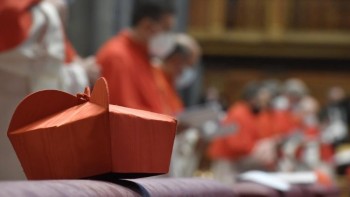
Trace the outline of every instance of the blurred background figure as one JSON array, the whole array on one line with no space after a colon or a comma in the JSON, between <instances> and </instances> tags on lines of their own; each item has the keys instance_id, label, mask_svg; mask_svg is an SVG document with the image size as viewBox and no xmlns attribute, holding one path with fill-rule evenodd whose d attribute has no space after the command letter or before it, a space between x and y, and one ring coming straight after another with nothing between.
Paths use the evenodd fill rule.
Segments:
<instances>
[{"instance_id":1,"label":"blurred background figure","mask_svg":"<svg viewBox=\"0 0 350 197\"><path fill-rule=\"evenodd\" d=\"M350 159L349 159L348 155L350 152L349 146L350 142L349 127L349 100L343 88L338 86L334 86L329 89L327 96L327 103L321 111L320 116L322 136L323 141L331 145L334 149L335 155L335 159L336 173L339 175L344 175L349 174Z\"/></svg>"},{"instance_id":2,"label":"blurred background figure","mask_svg":"<svg viewBox=\"0 0 350 197\"><path fill-rule=\"evenodd\" d=\"M177 91L178 86L189 86L193 81L192 77L185 74L186 72L196 70L192 68L195 67L200 57L200 49L196 41L188 35L184 34L172 34L172 42L165 42L154 45L154 48L164 52L153 56L154 66L154 75L158 89L160 93L164 109L166 114L174 116L180 116L186 113L185 107L181 98ZM178 131L175 139L171 163L170 175L174 177L189 177L193 176L198 167L202 153L198 148L198 144L200 140L200 132L197 128L187 125L180 120L178 120Z\"/></svg>"},{"instance_id":3,"label":"blurred background figure","mask_svg":"<svg viewBox=\"0 0 350 197\"><path fill-rule=\"evenodd\" d=\"M46 89L57 89L72 93L83 91L84 87L88 85L88 81L84 67L77 60L79 57L66 36L64 25L66 18L67 2L58 0L42 1L35 0L13 1L3 0L0 4L0 23L4 28L0 32L0 91L2 92L0 96L0 107L2 114L0 124L1 137L0 148L2 161L0 165L0 179L23 179L24 175L19 165L19 163L6 136L6 130L13 112L17 104L27 95L35 91Z\"/></svg>"},{"instance_id":4,"label":"blurred background figure","mask_svg":"<svg viewBox=\"0 0 350 197\"><path fill-rule=\"evenodd\" d=\"M273 136L273 131L270 110L270 102L272 98L268 89L258 82L254 82L249 84L248 84L243 93L242 99L234 103L229 109L223 124L235 123L238 128L233 134L215 138L209 148L209 155L214 161L213 166L214 176L220 179L221 178L229 183L233 181L233 175L242 172L252 169L269 169L269 167L272 163L274 158L273 141L267 140L259 141Z\"/></svg>"},{"instance_id":5,"label":"blurred background figure","mask_svg":"<svg viewBox=\"0 0 350 197\"><path fill-rule=\"evenodd\" d=\"M190 52L191 53L187 60L187 65L176 79L176 88L179 92L180 91L192 85L198 77L198 64L200 63L201 57L202 51L201 53L201 48L198 43L194 38L189 35L184 33L179 33L181 34L178 34L176 39L179 44L185 46Z\"/></svg>"},{"instance_id":6,"label":"blurred background figure","mask_svg":"<svg viewBox=\"0 0 350 197\"><path fill-rule=\"evenodd\" d=\"M156 82L162 98L162 103L167 114L172 115L176 115L184 110L184 105L177 91L177 87L179 83L183 83L180 86L185 83L192 83L188 79L184 79L184 73L196 65L200 56L200 49L198 45L194 39L187 35L183 34L176 34L172 35L173 42L169 43L170 47L168 47L166 43L161 43L153 46L159 50L164 51L164 54L159 54L158 56L154 56L155 65L154 71Z\"/></svg>"},{"instance_id":7,"label":"blurred background figure","mask_svg":"<svg viewBox=\"0 0 350 197\"><path fill-rule=\"evenodd\" d=\"M289 109L294 115L297 119L299 125L299 129L300 129L307 135L319 135L319 125L318 114L320 109L318 101L310 95L308 89L304 83L304 82L299 79L288 79L285 83L284 90L284 94L287 98L289 102Z\"/></svg>"},{"instance_id":8,"label":"blurred background figure","mask_svg":"<svg viewBox=\"0 0 350 197\"><path fill-rule=\"evenodd\" d=\"M308 90L304 82L299 79L293 79L287 79L285 83L284 82L283 92L284 94L283 95L288 99L289 105L290 110L297 114L299 113L299 110L302 110L300 106L300 104L304 98L308 95Z\"/></svg>"},{"instance_id":9,"label":"blurred background figure","mask_svg":"<svg viewBox=\"0 0 350 197\"><path fill-rule=\"evenodd\" d=\"M217 109L218 110L223 110L224 106L222 98L220 97L220 93L218 89L216 87L212 86L211 86L207 88L205 92L205 95L202 102L206 105L209 105Z\"/></svg>"},{"instance_id":10,"label":"blurred background figure","mask_svg":"<svg viewBox=\"0 0 350 197\"><path fill-rule=\"evenodd\" d=\"M246 87L245 91L241 100L233 104L228 111L226 118L223 123L235 122L239 125L240 131L236 132L229 137L220 138L214 141L214 143L209 151L213 158L218 157L222 157L232 159L236 159L249 154L253 147L256 140L260 135L264 135L263 132L268 132L271 130L265 128L271 125L265 124L265 118L267 118L264 113L268 111L268 103L270 98L267 91L258 83L251 83ZM260 123L262 125L252 124L252 122L256 123ZM240 143L234 142L236 140L240 141ZM239 146L237 147L231 147L229 146ZM265 126L264 128L260 126Z\"/></svg>"},{"instance_id":11,"label":"blurred background figure","mask_svg":"<svg viewBox=\"0 0 350 197\"><path fill-rule=\"evenodd\" d=\"M155 65L154 72L156 83L161 96L162 103L165 110L165 113L171 115L175 115L183 111L184 107L180 97L179 96L176 91L175 82L176 78L181 74L183 70L186 66L187 60L190 54L190 52L185 47L175 43L174 49L170 53L170 54L165 57L163 61L160 65Z\"/></svg>"},{"instance_id":12,"label":"blurred background figure","mask_svg":"<svg viewBox=\"0 0 350 197\"><path fill-rule=\"evenodd\" d=\"M152 66L150 60L151 55L158 55L164 51L156 50L157 43L168 42L172 40L169 34L174 24L174 11L171 4L152 1L144 1L135 5L132 16L131 28L123 31L105 43L101 48L97 54L97 60L101 67L101 75L106 78L109 85L110 95L110 100L111 104L115 104L127 107L161 113L165 113L162 104L160 95L157 89L156 83L153 76Z\"/></svg>"},{"instance_id":13,"label":"blurred background figure","mask_svg":"<svg viewBox=\"0 0 350 197\"><path fill-rule=\"evenodd\" d=\"M342 142L347 141L348 137L348 119L347 102L345 91L340 87L335 86L330 88L327 97L327 103L321 111L320 114L320 120L322 124L324 131L323 129L324 140L335 145Z\"/></svg>"}]
</instances>

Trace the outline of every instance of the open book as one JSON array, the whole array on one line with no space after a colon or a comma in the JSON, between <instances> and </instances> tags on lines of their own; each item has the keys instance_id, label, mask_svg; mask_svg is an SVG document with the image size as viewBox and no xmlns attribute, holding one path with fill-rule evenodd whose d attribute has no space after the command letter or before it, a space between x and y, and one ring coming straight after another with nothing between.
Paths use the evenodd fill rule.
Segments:
<instances>
[{"instance_id":1,"label":"open book","mask_svg":"<svg viewBox=\"0 0 350 197\"><path fill-rule=\"evenodd\" d=\"M273 173L260 171L249 171L245 173L243 173L239 176L239 180L246 181L254 182L277 190L283 191L287 191L291 188L291 184L309 184L316 183L317 181L317 175L316 173L312 171L298 172L277 172Z\"/></svg>"},{"instance_id":2,"label":"open book","mask_svg":"<svg viewBox=\"0 0 350 197\"><path fill-rule=\"evenodd\" d=\"M214 106L210 105L199 105L201 106L196 106L189 109L178 115L177 120L181 123L179 124L184 124L192 128L195 128L201 131L202 137L209 139L220 136L231 134L237 130L237 125L233 124L225 125L221 124L221 120L223 115L223 112Z\"/></svg>"}]
</instances>

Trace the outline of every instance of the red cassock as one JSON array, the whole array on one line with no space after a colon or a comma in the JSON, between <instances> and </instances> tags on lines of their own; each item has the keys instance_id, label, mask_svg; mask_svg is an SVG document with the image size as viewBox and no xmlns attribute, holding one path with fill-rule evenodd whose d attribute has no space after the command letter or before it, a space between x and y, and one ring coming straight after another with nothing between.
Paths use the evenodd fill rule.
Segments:
<instances>
[{"instance_id":1,"label":"red cassock","mask_svg":"<svg viewBox=\"0 0 350 197\"><path fill-rule=\"evenodd\" d=\"M287 110L275 110L277 111L273 111L273 124L274 134L277 135L284 135L288 134L296 129L300 127L300 122L299 118L294 115L291 111Z\"/></svg>"},{"instance_id":2,"label":"red cassock","mask_svg":"<svg viewBox=\"0 0 350 197\"><path fill-rule=\"evenodd\" d=\"M99 51L97 55L97 60L101 67L102 76L108 81L110 93L110 102L117 105L160 113L164 113L162 106L160 97L153 74L153 68L150 62L147 46L139 43L133 40L131 33L127 31L123 31L107 42Z\"/></svg>"},{"instance_id":3,"label":"red cassock","mask_svg":"<svg viewBox=\"0 0 350 197\"><path fill-rule=\"evenodd\" d=\"M0 24L2 28L0 30L0 52L6 51L15 47L24 41L28 36L32 21L30 10L30 8L40 2L39 0L23 0L19 1L7 0L0 0Z\"/></svg>"},{"instance_id":4,"label":"red cassock","mask_svg":"<svg viewBox=\"0 0 350 197\"><path fill-rule=\"evenodd\" d=\"M160 92L163 108L166 114L171 115L175 115L183 111L184 108L183 103L176 91L174 82L173 78L166 74L162 69L155 67L154 70L154 75L158 89Z\"/></svg>"},{"instance_id":5,"label":"red cassock","mask_svg":"<svg viewBox=\"0 0 350 197\"><path fill-rule=\"evenodd\" d=\"M222 158L231 159L237 159L245 155L249 154L258 138L258 134L256 122L257 122L257 116L252 113L250 108L248 104L244 102L238 102L231 107L228 112L226 119L224 120L224 124L231 123L235 122L238 126L238 130L234 133L228 136L221 137L214 139L212 143L209 148L209 154L211 158L216 159Z\"/></svg>"},{"instance_id":6,"label":"red cassock","mask_svg":"<svg viewBox=\"0 0 350 197\"><path fill-rule=\"evenodd\" d=\"M10 50L15 48L25 41L29 36L30 31L32 26L32 17L31 8L39 4L42 0L22 0L18 1L10 0L0 0L0 26L3 28L0 28L0 53ZM69 63L73 61L77 54L74 48L66 36L65 39L65 63Z\"/></svg>"},{"instance_id":7,"label":"red cassock","mask_svg":"<svg viewBox=\"0 0 350 197\"><path fill-rule=\"evenodd\" d=\"M221 137L214 139L208 150L209 156L214 159L224 158L229 159L237 159L250 154L256 143L259 140L285 134L294 128L296 124L294 122L293 116L288 112L262 111L257 114L253 113L248 103L244 102L238 102L229 109L228 114L223 124L234 123L238 125L238 128L236 132L228 136Z\"/></svg>"}]
</instances>

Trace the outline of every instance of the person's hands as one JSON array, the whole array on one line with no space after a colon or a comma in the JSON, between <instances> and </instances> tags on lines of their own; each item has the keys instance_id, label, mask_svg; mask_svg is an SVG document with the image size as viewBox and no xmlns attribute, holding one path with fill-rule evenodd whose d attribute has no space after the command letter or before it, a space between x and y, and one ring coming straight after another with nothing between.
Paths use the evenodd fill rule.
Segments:
<instances>
[{"instance_id":1,"label":"person's hands","mask_svg":"<svg viewBox=\"0 0 350 197\"><path fill-rule=\"evenodd\" d=\"M252 151L252 157L260 163L264 165L269 165L273 164L276 159L277 155L276 154L276 140L272 138L270 139L264 139L255 144L255 146Z\"/></svg>"}]
</instances>

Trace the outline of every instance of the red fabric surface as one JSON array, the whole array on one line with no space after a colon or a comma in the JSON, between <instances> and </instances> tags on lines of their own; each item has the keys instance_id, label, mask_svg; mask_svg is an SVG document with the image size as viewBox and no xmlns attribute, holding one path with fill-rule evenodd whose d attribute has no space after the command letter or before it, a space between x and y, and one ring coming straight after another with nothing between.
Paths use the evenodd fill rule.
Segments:
<instances>
[{"instance_id":1,"label":"red fabric surface","mask_svg":"<svg viewBox=\"0 0 350 197\"><path fill-rule=\"evenodd\" d=\"M232 197L236 196L235 192L230 187L223 185L216 181L206 179L192 178L144 178L140 179L135 179L129 180L139 184L147 191L150 196L160 197L167 196L177 197L184 196L189 196L212 197Z\"/></svg>"},{"instance_id":2,"label":"red fabric surface","mask_svg":"<svg viewBox=\"0 0 350 197\"><path fill-rule=\"evenodd\" d=\"M255 183L247 182L240 182L242 183L237 183L233 185L233 189L237 195L237 196L242 197L280 197L279 192L271 188L261 185Z\"/></svg>"},{"instance_id":3,"label":"red fabric surface","mask_svg":"<svg viewBox=\"0 0 350 197\"><path fill-rule=\"evenodd\" d=\"M37 181L16 181L0 182L0 196L26 196L37 197L58 196L62 197L81 196L99 196L103 197L108 196L113 197L128 196L132 197L145 196L160 197L167 196L178 197L182 196L205 197L231 197L236 196L234 192L231 188L214 181L202 179L184 179L162 178L161 179L155 178L149 178L145 179L139 179L127 180L139 185L139 187L135 189L135 185L129 184L125 184L118 185L122 182L117 182L117 184L97 181L79 180L59 180ZM139 188L143 188L142 192Z\"/></svg>"},{"instance_id":4,"label":"red fabric surface","mask_svg":"<svg viewBox=\"0 0 350 197\"><path fill-rule=\"evenodd\" d=\"M82 180L51 180L49 181L10 181L0 182L0 195L5 197L9 196L42 197L54 197L52 196L67 197L83 196L88 197L107 197L105 196L114 197L119 197L124 196L133 197L137 197L142 196L128 188L114 184L105 182Z\"/></svg>"},{"instance_id":5,"label":"red fabric surface","mask_svg":"<svg viewBox=\"0 0 350 197\"><path fill-rule=\"evenodd\" d=\"M325 186L318 184L313 184L311 185L300 185L299 187L302 189L304 196L321 197L336 197L340 196L340 190L338 187L334 186Z\"/></svg>"}]
</instances>

